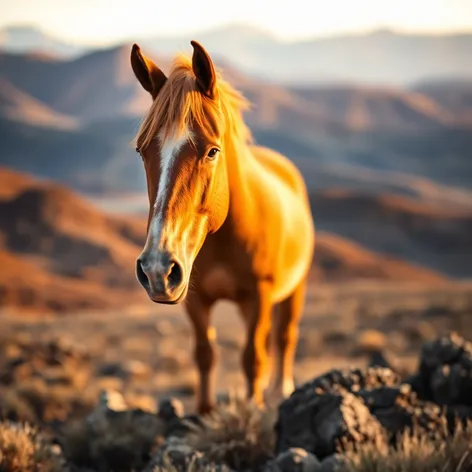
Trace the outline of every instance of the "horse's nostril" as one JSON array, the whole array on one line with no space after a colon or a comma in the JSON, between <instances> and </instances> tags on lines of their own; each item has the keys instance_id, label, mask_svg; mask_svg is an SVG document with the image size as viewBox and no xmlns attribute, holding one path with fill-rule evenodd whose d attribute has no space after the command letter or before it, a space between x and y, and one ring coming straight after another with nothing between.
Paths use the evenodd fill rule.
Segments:
<instances>
[{"instance_id":1,"label":"horse's nostril","mask_svg":"<svg viewBox=\"0 0 472 472\"><path fill-rule=\"evenodd\" d=\"M174 261L174 262L171 263L171 268L170 272L168 276L168 281L169 285L171 288L175 288L179 286L182 282L183 277L183 273L181 267L178 263Z\"/></svg>"},{"instance_id":2,"label":"horse's nostril","mask_svg":"<svg viewBox=\"0 0 472 472\"><path fill-rule=\"evenodd\" d=\"M136 275L141 285L146 289L150 288L149 280L143 269L142 264L142 260L138 257L136 264Z\"/></svg>"}]
</instances>

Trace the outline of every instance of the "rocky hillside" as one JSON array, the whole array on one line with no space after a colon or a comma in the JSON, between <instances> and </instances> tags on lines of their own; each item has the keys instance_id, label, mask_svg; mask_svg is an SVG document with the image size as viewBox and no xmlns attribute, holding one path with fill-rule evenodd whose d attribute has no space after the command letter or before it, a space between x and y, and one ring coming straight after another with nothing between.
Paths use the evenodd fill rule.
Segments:
<instances>
[{"instance_id":1,"label":"rocky hillside","mask_svg":"<svg viewBox=\"0 0 472 472\"><path fill-rule=\"evenodd\" d=\"M315 216L318 229L332 232L356 242L374 251L402 258L454 277L471 277L472 245L469 235L472 230L472 212L468 210L458 209L419 202L413 199L389 194L374 196L365 193L336 189L312 194L311 199L312 212Z\"/></svg>"},{"instance_id":2,"label":"rocky hillside","mask_svg":"<svg viewBox=\"0 0 472 472\"><path fill-rule=\"evenodd\" d=\"M66 311L73 309L113 306L119 306L123 301L132 302L134 293L138 301L141 294L135 282L134 265L142 239L143 221L130 218L120 219L104 215L87 202L64 187L46 182L41 182L8 170L2 170L0 177L1 196L0 203L2 218L0 225L1 244L0 248L1 268L0 272L1 296L0 304L4 307L15 306L36 310Z\"/></svg>"},{"instance_id":3,"label":"rocky hillside","mask_svg":"<svg viewBox=\"0 0 472 472\"><path fill-rule=\"evenodd\" d=\"M408 280L429 284L444 282L446 277L437 272L412 264L401 259L371 251L351 240L333 234L318 232L316 241L315 264L310 278L315 282L345 282L355 280L397 281Z\"/></svg>"}]
</instances>

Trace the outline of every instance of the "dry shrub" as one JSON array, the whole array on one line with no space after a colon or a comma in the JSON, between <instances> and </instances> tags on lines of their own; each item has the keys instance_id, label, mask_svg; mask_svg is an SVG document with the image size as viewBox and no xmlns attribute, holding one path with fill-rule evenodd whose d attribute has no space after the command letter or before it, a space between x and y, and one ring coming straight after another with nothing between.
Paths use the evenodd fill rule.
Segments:
<instances>
[{"instance_id":1,"label":"dry shrub","mask_svg":"<svg viewBox=\"0 0 472 472\"><path fill-rule=\"evenodd\" d=\"M249 402L244 399L232 397L227 405L217 406L213 412L202 419L203 427L197 427L188 438L190 444L196 449L204 453L208 460L215 463L225 463L231 468L237 470L256 470L269 459L274 456L276 411L260 408L254 402Z\"/></svg>"},{"instance_id":2,"label":"dry shrub","mask_svg":"<svg viewBox=\"0 0 472 472\"><path fill-rule=\"evenodd\" d=\"M87 420L74 421L68 424L60 435L60 442L62 446L64 456L68 462L80 467L88 467L94 470L121 471L139 471L148 463L155 448L162 439L163 428L159 420L151 415L135 413L131 410L126 412L110 412L109 416L103 418L100 422L92 423Z\"/></svg>"},{"instance_id":3,"label":"dry shrub","mask_svg":"<svg viewBox=\"0 0 472 472\"><path fill-rule=\"evenodd\" d=\"M0 400L0 417L14 421L27 422L37 424L47 423L54 420L62 421L68 418L82 416L92 409L93 399L90 395L86 395L74 388L63 386L46 386L41 379L31 379L5 389Z\"/></svg>"},{"instance_id":4,"label":"dry shrub","mask_svg":"<svg viewBox=\"0 0 472 472\"><path fill-rule=\"evenodd\" d=\"M437 438L431 439L420 433L407 431L400 435L396 448L389 446L387 440L376 446L366 445L347 452L345 465L339 469L344 472L470 472L472 468L472 424L470 423L465 427L458 425L453 435L446 439Z\"/></svg>"},{"instance_id":5,"label":"dry shrub","mask_svg":"<svg viewBox=\"0 0 472 472\"><path fill-rule=\"evenodd\" d=\"M27 424L23 425L6 421L0 423L0 472L54 472L62 470L62 460L60 454L55 452L51 446L41 435L35 428Z\"/></svg>"}]
</instances>

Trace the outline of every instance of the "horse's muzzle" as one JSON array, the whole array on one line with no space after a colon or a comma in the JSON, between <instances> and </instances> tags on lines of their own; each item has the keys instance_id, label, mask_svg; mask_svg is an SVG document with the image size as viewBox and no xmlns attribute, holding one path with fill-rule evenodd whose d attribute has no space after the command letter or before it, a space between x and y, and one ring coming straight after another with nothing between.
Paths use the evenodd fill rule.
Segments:
<instances>
[{"instance_id":1,"label":"horse's muzzle","mask_svg":"<svg viewBox=\"0 0 472 472\"><path fill-rule=\"evenodd\" d=\"M178 303L184 290L184 274L182 266L176 259L167 253L147 252L143 252L136 261L136 275L138 280L147 293L151 300L157 303L164 303L169 304Z\"/></svg>"}]
</instances>

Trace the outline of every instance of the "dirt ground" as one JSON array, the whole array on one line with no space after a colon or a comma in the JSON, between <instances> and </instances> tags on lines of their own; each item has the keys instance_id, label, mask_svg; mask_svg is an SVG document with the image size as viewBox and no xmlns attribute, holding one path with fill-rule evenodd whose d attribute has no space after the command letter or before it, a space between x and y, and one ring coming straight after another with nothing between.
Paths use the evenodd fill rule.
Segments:
<instances>
[{"instance_id":1,"label":"dirt ground","mask_svg":"<svg viewBox=\"0 0 472 472\"><path fill-rule=\"evenodd\" d=\"M168 396L180 397L189 412L193 410L197 375L192 360L193 340L189 322L181 306L171 307L152 304L146 300L143 293L143 303L117 311L103 312L75 313L59 316L27 315L4 311L0 313L1 359L0 369L17 356L20 344L46 343L55 340L87 354L90 361L71 365L65 381L63 368L60 373L56 367L42 365L37 373L26 372L14 382L24 381L28 377L41 377L44 389L71 389L94 404L101 389L118 389L130 404L153 410L156 400ZM415 369L421 342L455 330L466 338L472 339L472 283L454 283L440 288L409 284L359 282L339 285L312 286L308 292L296 356L295 381L300 383L333 368L362 367L371 362L371 351L382 351L387 360L403 372L408 373ZM217 361L216 390L218 394L242 391L244 381L240 367L240 359L245 336L243 325L233 304L222 302L215 307L213 319L217 334Z\"/></svg>"}]
</instances>

